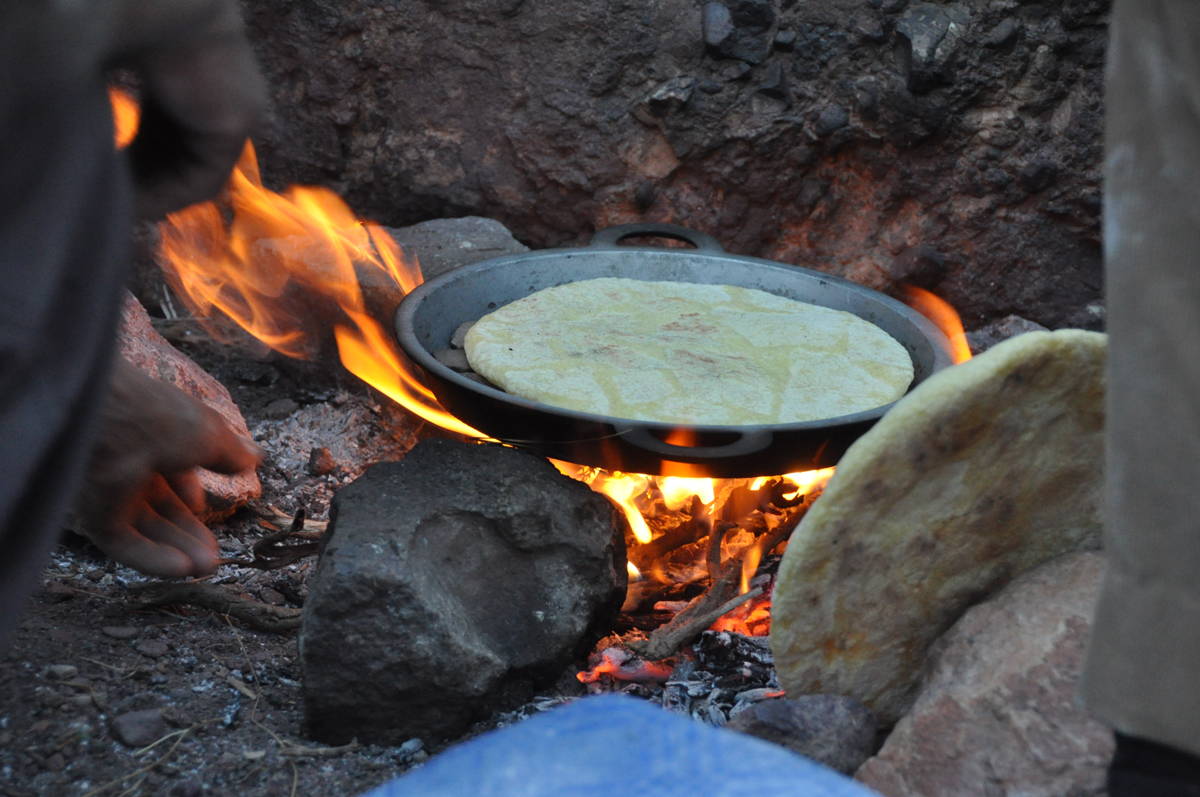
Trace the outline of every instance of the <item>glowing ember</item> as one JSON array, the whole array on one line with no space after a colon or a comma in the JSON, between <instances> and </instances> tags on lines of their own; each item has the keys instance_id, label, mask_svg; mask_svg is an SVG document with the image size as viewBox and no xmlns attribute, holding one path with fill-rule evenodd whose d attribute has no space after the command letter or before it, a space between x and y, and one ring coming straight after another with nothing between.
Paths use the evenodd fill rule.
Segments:
<instances>
[{"instance_id":1,"label":"glowing ember","mask_svg":"<svg viewBox=\"0 0 1200 797\"><path fill-rule=\"evenodd\" d=\"M113 113L115 145L117 149L122 149L128 146L136 135L140 120L140 107L134 97L124 89L114 86L109 86L109 98Z\"/></svg>"},{"instance_id":2,"label":"glowing ember","mask_svg":"<svg viewBox=\"0 0 1200 797\"><path fill-rule=\"evenodd\" d=\"M972 355L960 317L956 311L944 300L926 290L912 286L903 286L904 301L933 322L949 340L951 345L953 362L957 364L971 359Z\"/></svg>"},{"instance_id":3,"label":"glowing ember","mask_svg":"<svg viewBox=\"0 0 1200 797\"><path fill-rule=\"evenodd\" d=\"M601 652L599 662L589 670L577 673L576 678L583 683L593 683L599 680L602 675L607 675L616 680L644 683L663 682L669 679L673 672L673 667L657 662L644 661L635 657L626 649L611 646Z\"/></svg>"}]
</instances>

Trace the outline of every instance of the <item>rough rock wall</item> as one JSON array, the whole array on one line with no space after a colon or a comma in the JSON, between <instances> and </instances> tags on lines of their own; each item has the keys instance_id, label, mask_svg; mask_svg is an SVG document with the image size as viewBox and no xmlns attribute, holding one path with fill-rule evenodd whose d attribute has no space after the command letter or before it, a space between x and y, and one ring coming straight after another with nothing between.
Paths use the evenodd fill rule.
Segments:
<instances>
[{"instance_id":1,"label":"rough rock wall","mask_svg":"<svg viewBox=\"0 0 1200 797\"><path fill-rule=\"evenodd\" d=\"M498 218L531 247L584 242L595 228L635 220L672 221L712 233L731 251L821 268L882 289L904 280L938 291L962 309L969 328L1013 312L1051 327L1101 324L1099 233L1102 85L1107 0L909 2L905 0L407 0L246 0L247 19L274 92L274 123L259 143L272 181L323 183L343 193L359 213L396 226L435 217L474 214Z\"/></svg>"}]
</instances>

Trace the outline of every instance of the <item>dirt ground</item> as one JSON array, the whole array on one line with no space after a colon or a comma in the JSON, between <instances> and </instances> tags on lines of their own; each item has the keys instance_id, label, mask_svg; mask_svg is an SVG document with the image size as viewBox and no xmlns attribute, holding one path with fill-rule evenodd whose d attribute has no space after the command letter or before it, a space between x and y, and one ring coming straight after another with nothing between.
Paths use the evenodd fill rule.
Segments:
<instances>
[{"instance_id":1,"label":"dirt ground","mask_svg":"<svg viewBox=\"0 0 1200 797\"><path fill-rule=\"evenodd\" d=\"M9 648L0 655L0 795L96 795L357 794L400 774L429 755L421 739L396 747L330 748L304 738L296 632L270 633L253 630L223 614L189 607L143 608L133 590L150 579L108 561L78 535L67 533L60 544ZM210 343L190 329L167 329L169 337L227 385L268 456L261 470L264 498L216 527L225 557L249 559L251 546L299 508L318 520L327 516L329 497L373 460L398 456L415 442L419 424L335 368L288 364L273 358L252 359ZM268 606L300 607L314 556L277 570L225 566L209 581ZM299 463L325 444L333 450L334 468L318 476Z\"/></svg>"}]
</instances>

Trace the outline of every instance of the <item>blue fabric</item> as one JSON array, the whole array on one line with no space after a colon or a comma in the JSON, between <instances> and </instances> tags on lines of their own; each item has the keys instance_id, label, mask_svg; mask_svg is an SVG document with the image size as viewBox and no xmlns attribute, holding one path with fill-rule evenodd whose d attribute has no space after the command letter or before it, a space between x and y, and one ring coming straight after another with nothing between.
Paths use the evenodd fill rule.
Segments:
<instances>
[{"instance_id":1,"label":"blue fabric","mask_svg":"<svg viewBox=\"0 0 1200 797\"><path fill-rule=\"evenodd\" d=\"M453 747L415 771L390 782L369 793L368 797L607 797L614 795L744 797L872 797L875 793L837 773L775 745L745 735L704 725L634 698L610 695L583 699Z\"/></svg>"}]
</instances>

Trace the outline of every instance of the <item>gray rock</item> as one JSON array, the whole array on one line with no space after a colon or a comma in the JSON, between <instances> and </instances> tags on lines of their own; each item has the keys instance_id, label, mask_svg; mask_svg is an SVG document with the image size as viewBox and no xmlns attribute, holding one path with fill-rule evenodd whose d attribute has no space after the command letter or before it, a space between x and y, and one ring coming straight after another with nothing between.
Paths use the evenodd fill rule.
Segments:
<instances>
[{"instance_id":1,"label":"gray rock","mask_svg":"<svg viewBox=\"0 0 1200 797\"><path fill-rule=\"evenodd\" d=\"M875 749L877 726L874 714L854 698L829 695L806 695L794 698L764 700L733 716L725 727L747 733L782 746L844 774L852 774L871 756Z\"/></svg>"},{"instance_id":2,"label":"gray rock","mask_svg":"<svg viewBox=\"0 0 1200 797\"><path fill-rule=\"evenodd\" d=\"M455 268L488 259L528 251L528 247L519 242L502 223L493 219L474 216L456 218L435 219L404 227L387 229L407 255L415 256L419 262L424 279L429 280Z\"/></svg>"},{"instance_id":3,"label":"gray rock","mask_svg":"<svg viewBox=\"0 0 1200 797\"><path fill-rule=\"evenodd\" d=\"M924 92L952 79L948 69L951 60L970 23L970 14L963 6L955 4L944 5L929 3L919 3L908 8L896 22L896 32L908 40L909 88L915 92Z\"/></svg>"},{"instance_id":4,"label":"gray rock","mask_svg":"<svg viewBox=\"0 0 1200 797\"><path fill-rule=\"evenodd\" d=\"M136 628L131 626L105 626L101 628L103 634L114 639L123 640L131 639L139 635L140 631Z\"/></svg>"},{"instance_id":5,"label":"gray rock","mask_svg":"<svg viewBox=\"0 0 1200 797\"><path fill-rule=\"evenodd\" d=\"M410 258L418 264L423 281L427 281L456 268L496 257L525 252L528 248L516 240L504 225L492 219L471 216L459 218L436 219L401 228L386 228L388 232L400 247L406 259ZM375 268L361 269L356 270L369 313L387 328L391 328L393 315L405 293L389 275Z\"/></svg>"},{"instance_id":6,"label":"gray rock","mask_svg":"<svg viewBox=\"0 0 1200 797\"><path fill-rule=\"evenodd\" d=\"M328 540L305 603L300 639L306 724L313 737L329 742L364 741L400 744L412 737L443 739L462 732L476 719L529 698L535 687L553 682L579 649L612 618L624 594L623 515L605 498L557 472L545 459L500 446L429 440L416 445L401 462L376 465L336 496Z\"/></svg>"},{"instance_id":7,"label":"gray rock","mask_svg":"<svg viewBox=\"0 0 1200 797\"><path fill-rule=\"evenodd\" d=\"M826 136L846 126L850 120L847 110L839 105L831 105L821 110L816 123L816 133L821 136Z\"/></svg>"},{"instance_id":8,"label":"gray rock","mask_svg":"<svg viewBox=\"0 0 1200 797\"><path fill-rule=\"evenodd\" d=\"M256 141L269 182L326 184L345 196L357 213L393 226L465 214L496 218L533 248L582 243L597 229L626 221L669 220L713 234L729 251L815 267L886 290L898 279L888 271L896 252L918 240L948 255L946 272L929 288L951 300L973 327L1014 312L1051 328L1099 325L1083 308L1101 297L1100 184L1104 17L1094 3L1021 5L1021 33L991 48L989 34L1014 16L1013 3L963 0L946 7L968 11L971 22L957 43L943 14L937 44L917 47L944 76L925 94L913 94L896 62L896 49L912 51L910 40L895 30L904 1L820 0L776 3L776 19L761 36L769 49L778 30L797 34L792 51L769 51L759 66L717 56L700 39L733 39L735 4L664 0L633 10L625 0L564 0L505 9L477 1L427 4L420 14L400 14L389 0L256 1L245 5L248 23L274 95L274 122ZM1004 170L1018 175L1029 162L1047 156L1059 168L1046 187L1033 192L1019 180L1000 186L983 181L979 168L1002 130L1014 141L1004 154ZM692 77L702 89L648 127L633 111L652 88L677 77ZM811 119L832 103L855 108L847 125L829 138L811 141ZM759 71L777 62L789 73L790 104L759 94ZM830 190L815 204L791 202L796 185L824 181ZM846 90L865 81L874 87L852 99ZM728 13L727 26L711 16Z\"/></svg>"},{"instance_id":9,"label":"gray rock","mask_svg":"<svg viewBox=\"0 0 1200 797\"><path fill-rule=\"evenodd\" d=\"M141 654L151 658L160 658L168 653L169 649L169 645L165 640L157 639L141 640L135 644L135 649Z\"/></svg>"},{"instance_id":10,"label":"gray rock","mask_svg":"<svg viewBox=\"0 0 1200 797\"><path fill-rule=\"evenodd\" d=\"M167 732L167 725L161 710L156 708L127 712L114 717L111 722L111 730L118 741L126 746L136 748L144 747L163 737Z\"/></svg>"},{"instance_id":11,"label":"gray rock","mask_svg":"<svg viewBox=\"0 0 1200 797\"><path fill-rule=\"evenodd\" d=\"M173 385L217 411L236 434L249 438L250 434L241 412L224 386L183 353L176 349L153 328L148 314L136 298L127 293L123 306L118 341L120 356L150 376ZM227 517L250 500L261 495L261 484L254 470L232 475L217 474L200 468L199 479L205 491L206 510L200 518L209 522Z\"/></svg>"},{"instance_id":12,"label":"gray rock","mask_svg":"<svg viewBox=\"0 0 1200 797\"><path fill-rule=\"evenodd\" d=\"M1020 31L1021 26L1019 20L1009 16L997 23L984 37L983 42L988 47L1000 47L1011 43Z\"/></svg>"},{"instance_id":13,"label":"gray rock","mask_svg":"<svg viewBox=\"0 0 1200 797\"><path fill-rule=\"evenodd\" d=\"M711 55L717 58L733 58L752 64L762 63L770 51L774 39L768 34L775 17L775 12L771 0L728 0L724 2L711 2L704 5L702 19L702 29L705 43Z\"/></svg>"},{"instance_id":14,"label":"gray rock","mask_svg":"<svg viewBox=\"0 0 1200 797\"><path fill-rule=\"evenodd\" d=\"M1027 319L1014 315L1010 315L967 333L967 342L972 352L978 354L1005 340L1027 332L1040 331L1048 331L1045 327Z\"/></svg>"},{"instance_id":15,"label":"gray rock","mask_svg":"<svg viewBox=\"0 0 1200 797\"><path fill-rule=\"evenodd\" d=\"M858 771L856 778L889 797L950 797L979 793L980 784L987 784L988 793L1048 797L1103 794L1106 768L1113 751L1112 732L1078 705L1076 690L1103 568L1100 554L1084 553L1064 556L1026 574L992 599L969 610L937 644L928 676L911 711L900 721L879 752Z\"/></svg>"},{"instance_id":16,"label":"gray rock","mask_svg":"<svg viewBox=\"0 0 1200 797\"><path fill-rule=\"evenodd\" d=\"M78 673L78 667L68 664L54 664L47 667L44 674L50 679L55 680L69 680L74 678Z\"/></svg>"},{"instance_id":17,"label":"gray rock","mask_svg":"<svg viewBox=\"0 0 1200 797\"><path fill-rule=\"evenodd\" d=\"M717 53L721 52L720 48L733 35L735 30L729 9L724 2L708 2L703 6L702 21L702 33L705 45Z\"/></svg>"}]
</instances>

